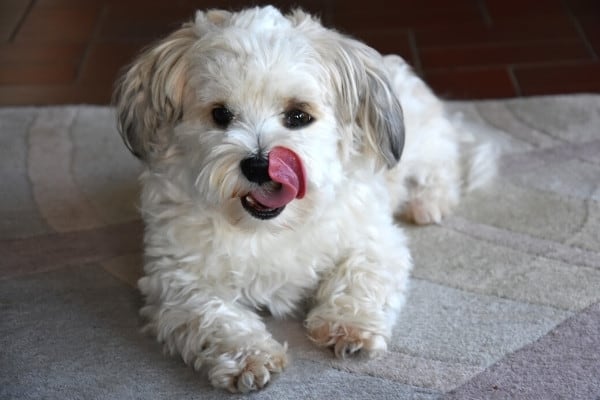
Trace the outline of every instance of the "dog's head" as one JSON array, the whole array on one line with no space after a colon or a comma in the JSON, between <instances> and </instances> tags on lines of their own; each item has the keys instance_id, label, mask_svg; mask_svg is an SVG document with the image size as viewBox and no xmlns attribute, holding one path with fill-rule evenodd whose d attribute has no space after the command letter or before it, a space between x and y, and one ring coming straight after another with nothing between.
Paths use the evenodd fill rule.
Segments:
<instances>
[{"instance_id":1,"label":"dog's head","mask_svg":"<svg viewBox=\"0 0 600 400\"><path fill-rule=\"evenodd\" d=\"M195 22L187 24L141 55L118 83L116 98L120 132L129 149L153 169L182 176L188 191L207 206L225 213L230 221L273 220L287 225L292 219L316 214L321 202L335 200L336 192L350 171L360 168L392 167L398 162L404 142L402 109L390 86L380 55L366 45L325 28L315 19L299 10L285 16L271 6L234 13L217 10L197 13Z\"/></svg>"}]
</instances>

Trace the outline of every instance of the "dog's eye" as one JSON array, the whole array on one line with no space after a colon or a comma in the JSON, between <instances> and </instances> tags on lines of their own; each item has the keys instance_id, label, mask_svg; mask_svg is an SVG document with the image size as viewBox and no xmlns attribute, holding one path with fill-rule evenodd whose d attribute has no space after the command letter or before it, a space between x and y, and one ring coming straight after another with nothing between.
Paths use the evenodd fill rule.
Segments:
<instances>
[{"instance_id":1,"label":"dog's eye","mask_svg":"<svg viewBox=\"0 0 600 400\"><path fill-rule=\"evenodd\" d=\"M212 116L213 120L219 127L226 128L230 123L234 117L233 113L227 108L223 106L216 106L212 111Z\"/></svg>"},{"instance_id":2,"label":"dog's eye","mask_svg":"<svg viewBox=\"0 0 600 400\"><path fill-rule=\"evenodd\" d=\"M296 129L301 128L308 125L314 121L313 117L309 114L305 112L300 110L295 109L285 112L284 117L284 124L287 128L292 129Z\"/></svg>"}]
</instances>

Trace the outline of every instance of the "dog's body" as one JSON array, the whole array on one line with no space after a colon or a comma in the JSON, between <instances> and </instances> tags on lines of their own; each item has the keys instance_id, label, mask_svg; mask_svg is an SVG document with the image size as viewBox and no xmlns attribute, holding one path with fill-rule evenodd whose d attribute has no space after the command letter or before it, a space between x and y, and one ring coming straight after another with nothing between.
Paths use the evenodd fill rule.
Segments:
<instances>
[{"instance_id":1,"label":"dog's body","mask_svg":"<svg viewBox=\"0 0 600 400\"><path fill-rule=\"evenodd\" d=\"M404 235L392 215L402 215L420 224L438 222L457 203L462 192L488 177L494 169L489 147L477 143L468 133L459 131L446 116L441 103L398 56L383 57L365 45L327 29L301 11L285 16L270 6L233 13L220 11L198 12L195 24L188 24L140 57L123 78L117 93L121 133L130 149L149 165L143 176L142 211L145 222L145 277L138 282L147 304L142 310L150 329L167 348L193 366L207 365L212 384L239 392L261 388L286 365L285 348L271 337L255 310L265 309L280 317L296 312L308 298L310 309L305 322L310 338L320 345L333 346L338 357L360 350L374 356L384 351L403 301L412 264Z\"/></svg>"}]
</instances>

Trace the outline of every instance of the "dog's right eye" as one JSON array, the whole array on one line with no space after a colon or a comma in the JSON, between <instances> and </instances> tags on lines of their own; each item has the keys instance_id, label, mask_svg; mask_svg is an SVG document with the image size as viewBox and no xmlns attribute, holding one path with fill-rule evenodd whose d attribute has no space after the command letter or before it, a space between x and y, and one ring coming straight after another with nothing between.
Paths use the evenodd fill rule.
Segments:
<instances>
[{"instance_id":1,"label":"dog's right eye","mask_svg":"<svg viewBox=\"0 0 600 400\"><path fill-rule=\"evenodd\" d=\"M312 123L314 119L311 115L306 112L296 109L288 111L284 114L284 124L287 128L292 129L298 129L306 126Z\"/></svg>"},{"instance_id":2,"label":"dog's right eye","mask_svg":"<svg viewBox=\"0 0 600 400\"><path fill-rule=\"evenodd\" d=\"M233 113L227 108L223 106L219 106L212 109L212 116L213 120L218 126L222 128L226 128L230 123L234 117Z\"/></svg>"}]
</instances>

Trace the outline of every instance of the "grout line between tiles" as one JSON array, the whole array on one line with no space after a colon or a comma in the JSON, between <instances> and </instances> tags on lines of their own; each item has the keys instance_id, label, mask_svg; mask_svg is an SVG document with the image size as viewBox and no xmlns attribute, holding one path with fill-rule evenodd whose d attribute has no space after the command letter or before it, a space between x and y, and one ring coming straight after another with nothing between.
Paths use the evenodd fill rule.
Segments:
<instances>
[{"instance_id":1,"label":"grout line between tiles","mask_svg":"<svg viewBox=\"0 0 600 400\"><path fill-rule=\"evenodd\" d=\"M490 28L493 24L493 23L492 19L486 4L484 0L476 0L476 4L477 8L480 13L483 20L485 26Z\"/></svg>"},{"instance_id":2,"label":"grout line between tiles","mask_svg":"<svg viewBox=\"0 0 600 400\"><path fill-rule=\"evenodd\" d=\"M423 76L424 72L422 64L420 57L420 53L418 47L415 33L413 29L409 29L407 32L408 40L412 58L412 68L416 71L418 75Z\"/></svg>"},{"instance_id":3,"label":"grout line between tiles","mask_svg":"<svg viewBox=\"0 0 600 400\"><path fill-rule=\"evenodd\" d=\"M574 37L556 38L549 39L543 38L533 39L509 40L498 40L483 42L468 42L448 44L440 44L423 46L425 50L429 51L434 50L465 50L483 48L491 48L498 49L522 46L558 45L569 45L581 43L581 38L573 36Z\"/></svg>"},{"instance_id":4,"label":"grout line between tiles","mask_svg":"<svg viewBox=\"0 0 600 400\"><path fill-rule=\"evenodd\" d=\"M21 17L17 23L14 29L9 38L9 43L11 43L15 40L18 33L22 27L27 17L28 17L32 10L37 0L30 0L29 4L26 6Z\"/></svg>"},{"instance_id":5,"label":"grout line between tiles","mask_svg":"<svg viewBox=\"0 0 600 400\"><path fill-rule=\"evenodd\" d=\"M84 51L81 58L76 74L75 83L80 83L83 71L87 63L93 46L96 42L97 37L98 38L100 30L108 12L106 4L103 4L100 12L94 26L91 37L88 41Z\"/></svg>"},{"instance_id":6,"label":"grout line between tiles","mask_svg":"<svg viewBox=\"0 0 600 400\"><path fill-rule=\"evenodd\" d=\"M571 9L567 2L563 1L563 7L565 8L568 17L572 24L574 28L577 32L579 37L587 51L589 53L593 60L598 60L599 57L594 48L590 42L580 22L574 14Z\"/></svg>"},{"instance_id":7,"label":"grout line between tiles","mask_svg":"<svg viewBox=\"0 0 600 400\"><path fill-rule=\"evenodd\" d=\"M513 65L507 65L507 73L515 91L515 93L517 97L521 97L522 96L522 92L521 87L515 73Z\"/></svg>"},{"instance_id":8,"label":"grout line between tiles","mask_svg":"<svg viewBox=\"0 0 600 400\"><path fill-rule=\"evenodd\" d=\"M441 66L427 68L427 71L432 73L443 72L448 70L459 71L469 71L485 69L493 69L504 68L508 66L512 68L537 68L560 67L587 65L595 64L593 60L585 59L566 59L562 60L533 61L525 62L521 62L517 63L508 61L503 63L471 64L469 65L453 65L449 64Z\"/></svg>"}]
</instances>

